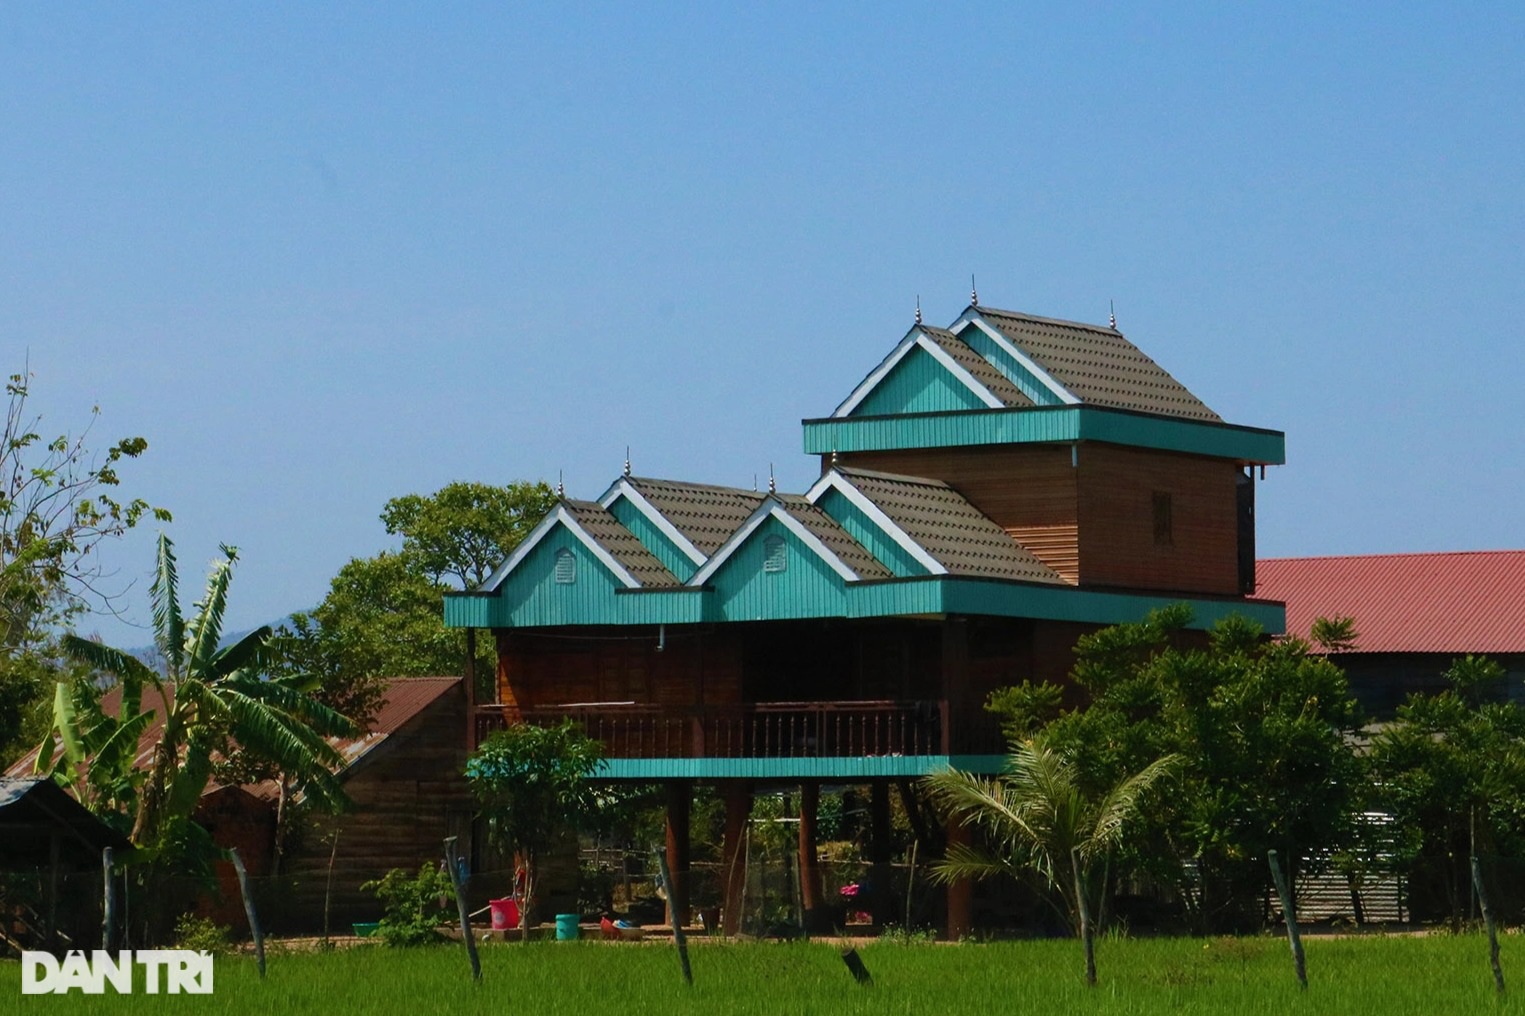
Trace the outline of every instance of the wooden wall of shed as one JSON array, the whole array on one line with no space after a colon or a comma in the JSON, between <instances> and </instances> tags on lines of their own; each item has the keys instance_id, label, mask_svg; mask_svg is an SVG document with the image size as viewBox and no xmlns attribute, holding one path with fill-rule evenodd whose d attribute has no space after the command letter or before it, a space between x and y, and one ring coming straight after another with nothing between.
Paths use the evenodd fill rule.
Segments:
<instances>
[{"instance_id":1,"label":"wooden wall of shed","mask_svg":"<svg viewBox=\"0 0 1525 1016\"><path fill-rule=\"evenodd\" d=\"M359 885L398 867L416 873L421 864L438 865L446 835L459 835L463 852L469 851L474 804L465 777L465 691L459 685L453 687L360 760L343 783L354 807L340 816L314 816L304 825L299 844L284 857L281 874L275 881L284 893L278 905L280 924L314 932L321 927L326 877L334 830L339 830L333 880L332 923L335 934L347 934L350 921L377 920L381 909L372 893L360 891Z\"/></svg>"},{"instance_id":2,"label":"wooden wall of shed","mask_svg":"<svg viewBox=\"0 0 1525 1016\"><path fill-rule=\"evenodd\" d=\"M1101 444L1085 444L1079 451L1080 580L1082 584L1134 589L1234 595L1239 594L1236 482L1239 468L1231 461ZM1158 493L1171 496L1171 541L1165 544L1155 540L1153 497Z\"/></svg>"},{"instance_id":3,"label":"wooden wall of shed","mask_svg":"<svg viewBox=\"0 0 1525 1016\"><path fill-rule=\"evenodd\" d=\"M938 479L950 485L1049 566L1073 583L1080 580L1080 568L1077 470L1073 468L1069 446L993 445L962 448L939 448L843 453L837 459L845 466Z\"/></svg>"}]
</instances>

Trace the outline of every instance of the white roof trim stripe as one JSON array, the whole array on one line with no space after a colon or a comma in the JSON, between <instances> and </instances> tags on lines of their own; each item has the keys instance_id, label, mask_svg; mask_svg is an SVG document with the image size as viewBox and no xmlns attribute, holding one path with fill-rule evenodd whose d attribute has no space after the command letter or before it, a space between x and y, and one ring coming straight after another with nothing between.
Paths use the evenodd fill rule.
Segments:
<instances>
[{"instance_id":1,"label":"white roof trim stripe","mask_svg":"<svg viewBox=\"0 0 1525 1016\"><path fill-rule=\"evenodd\" d=\"M837 471L833 470L820 478L805 496L813 505L827 489L834 489L845 497L897 544L933 575L948 575L948 569L907 533L862 491Z\"/></svg>"},{"instance_id":2,"label":"white roof trim stripe","mask_svg":"<svg viewBox=\"0 0 1525 1016\"><path fill-rule=\"evenodd\" d=\"M917 340L916 344L929 353L990 408L1005 408L1006 404L980 382L962 365L955 360L942 346L923 334Z\"/></svg>"},{"instance_id":3,"label":"white roof trim stripe","mask_svg":"<svg viewBox=\"0 0 1525 1016\"><path fill-rule=\"evenodd\" d=\"M704 563L705 555L659 511L654 507L634 485L622 478L614 484L599 502L606 510L616 501L623 496L664 535L675 544L681 553L697 566Z\"/></svg>"},{"instance_id":4,"label":"white roof trim stripe","mask_svg":"<svg viewBox=\"0 0 1525 1016\"><path fill-rule=\"evenodd\" d=\"M914 326L879 364L830 415L835 418L847 417L879 383L900 361L914 345L920 331Z\"/></svg>"},{"instance_id":5,"label":"white roof trim stripe","mask_svg":"<svg viewBox=\"0 0 1525 1016\"><path fill-rule=\"evenodd\" d=\"M588 534L564 505L557 505L480 587L478 591L494 592L511 573L557 525L562 525L622 583L628 588L640 588L640 582L602 546Z\"/></svg>"},{"instance_id":6,"label":"white roof trim stripe","mask_svg":"<svg viewBox=\"0 0 1525 1016\"><path fill-rule=\"evenodd\" d=\"M1064 403L1073 405L1080 404L1081 400L1070 392L997 329L993 328L974 312L967 312L948 329L957 332L962 325L971 324L978 328Z\"/></svg>"},{"instance_id":7,"label":"white roof trim stripe","mask_svg":"<svg viewBox=\"0 0 1525 1016\"><path fill-rule=\"evenodd\" d=\"M788 513L783 504L775 499L767 499L685 585L702 587L724 564L768 518L775 518L846 581L856 581L859 577L821 541L802 524Z\"/></svg>"}]
</instances>

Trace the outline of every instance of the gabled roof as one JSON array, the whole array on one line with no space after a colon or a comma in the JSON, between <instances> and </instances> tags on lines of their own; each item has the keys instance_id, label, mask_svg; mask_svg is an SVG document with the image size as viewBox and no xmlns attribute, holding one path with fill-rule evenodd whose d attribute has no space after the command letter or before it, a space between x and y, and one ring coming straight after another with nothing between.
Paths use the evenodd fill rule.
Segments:
<instances>
[{"instance_id":1,"label":"gabled roof","mask_svg":"<svg viewBox=\"0 0 1525 1016\"><path fill-rule=\"evenodd\" d=\"M696 564L700 564L722 546L731 535L751 516L766 495L754 490L669 480L629 476L616 481L600 499L599 504L606 508L623 495L672 539Z\"/></svg>"},{"instance_id":2,"label":"gabled roof","mask_svg":"<svg viewBox=\"0 0 1525 1016\"><path fill-rule=\"evenodd\" d=\"M1048 318L981 306L971 306L953 327L956 332L983 323L999 332L1080 403L1221 423L1221 418L1154 361L1114 328Z\"/></svg>"},{"instance_id":3,"label":"gabled roof","mask_svg":"<svg viewBox=\"0 0 1525 1016\"><path fill-rule=\"evenodd\" d=\"M835 466L806 495L814 502L828 489L838 489L877 523L883 530L934 573L1064 584L1065 580L949 486L938 480Z\"/></svg>"},{"instance_id":4,"label":"gabled roof","mask_svg":"<svg viewBox=\"0 0 1525 1016\"><path fill-rule=\"evenodd\" d=\"M1352 617L1357 634L1356 653L1525 654L1525 550L1264 559L1257 563L1257 597L1286 601L1287 632L1306 638L1315 617Z\"/></svg>"},{"instance_id":5,"label":"gabled roof","mask_svg":"<svg viewBox=\"0 0 1525 1016\"><path fill-rule=\"evenodd\" d=\"M106 846L120 851L131 847L128 839L107 825L47 777L5 778L0 778L0 865L45 865L49 862L50 837L42 833L38 827L49 827L60 834L60 846L68 849L71 855L95 859Z\"/></svg>"},{"instance_id":6,"label":"gabled roof","mask_svg":"<svg viewBox=\"0 0 1525 1016\"><path fill-rule=\"evenodd\" d=\"M845 581L893 577L891 571L855 541L835 520L800 495L769 493L749 517L688 581L689 586L703 586L739 548L769 519L776 519Z\"/></svg>"},{"instance_id":7,"label":"gabled roof","mask_svg":"<svg viewBox=\"0 0 1525 1016\"><path fill-rule=\"evenodd\" d=\"M480 587L481 591L495 591L512 571L555 529L563 526L627 588L675 586L679 582L643 544L598 502L562 499L557 504Z\"/></svg>"},{"instance_id":8,"label":"gabled roof","mask_svg":"<svg viewBox=\"0 0 1525 1016\"><path fill-rule=\"evenodd\" d=\"M596 502L565 500L569 512L588 535L603 548L644 588L675 586L680 584L677 578L627 529L609 512Z\"/></svg>"},{"instance_id":9,"label":"gabled roof","mask_svg":"<svg viewBox=\"0 0 1525 1016\"><path fill-rule=\"evenodd\" d=\"M917 323L880 363L833 412L834 417L847 417L912 353L921 350L936 360L951 377L969 391L988 408L1008 408L1030 406L1035 404L998 370L951 331Z\"/></svg>"}]
</instances>

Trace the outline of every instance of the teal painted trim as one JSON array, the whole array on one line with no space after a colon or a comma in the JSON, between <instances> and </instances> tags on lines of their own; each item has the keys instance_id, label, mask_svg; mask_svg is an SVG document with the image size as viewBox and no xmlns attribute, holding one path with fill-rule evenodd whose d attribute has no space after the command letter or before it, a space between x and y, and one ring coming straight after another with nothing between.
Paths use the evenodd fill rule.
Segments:
<instances>
[{"instance_id":1,"label":"teal painted trim","mask_svg":"<svg viewBox=\"0 0 1525 1016\"><path fill-rule=\"evenodd\" d=\"M998 755L935 755L931 756L889 756L826 758L770 758L606 759L594 778L614 780L721 779L783 780L845 780L904 777L914 778L951 768L978 773L994 774L1003 770L1006 758Z\"/></svg>"},{"instance_id":2,"label":"teal painted trim","mask_svg":"<svg viewBox=\"0 0 1525 1016\"><path fill-rule=\"evenodd\" d=\"M766 594L720 602L716 591L694 588L658 591L620 591L582 616L553 620L525 608L508 609L498 597L468 594L445 597L446 627L505 627L561 625L675 624L822 617L870 618L957 614L1016 617L1107 625L1141 620L1149 611L1183 601L1193 609L1193 628L1206 629L1227 615L1238 614L1258 622L1270 635L1285 632L1285 607L1273 602L1098 591L1064 586L928 576L839 586L835 597L824 595L822 588L769 602ZM791 568L801 557L791 552Z\"/></svg>"},{"instance_id":3,"label":"teal painted trim","mask_svg":"<svg viewBox=\"0 0 1525 1016\"><path fill-rule=\"evenodd\" d=\"M986 403L954 376L928 352L919 347L913 347L851 412L852 416L933 412L987 408Z\"/></svg>"},{"instance_id":4,"label":"teal painted trim","mask_svg":"<svg viewBox=\"0 0 1525 1016\"><path fill-rule=\"evenodd\" d=\"M621 495L607 509L628 530L674 575L681 581L687 581L698 568L665 533L660 530L626 497Z\"/></svg>"},{"instance_id":5,"label":"teal painted trim","mask_svg":"<svg viewBox=\"0 0 1525 1016\"><path fill-rule=\"evenodd\" d=\"M1226 616L1237 614L1255 621L1269 634L1282 634L1285 629L1285 609L1282 604L1265 601L1195 599L1180 596L1106 592L1059 586L1027 585L959 579L946 579L943 600L946 613L1024 617L1098 624L1115 624L1142 620L1149 612L1177 603L1188 602L1194 615L1190 628L1207 629Z\"/></svg>"},{"instance_id":6,"label":"teal painted trim","mask_svg":"<svg viewBox=\"0 0 1525 1016\"><path fill-rule=\"evenodd\" d=\"M851 536L898 577L926 575L928 570L837 489L828 489L815 503L843 527Z\"/></svg>"},{"instance_id":7,"label":"teal painted trim","mask_svg":"<svg viewBox=\"0 0 1525 1016\"><path fill-rule=\"evenodd\" d=\"M1049 407L910 414L891 416L813 419L803 421L805 453L812 454L1000 444L1067 443L1090 440L1268 464L1285 463L1285 435L1278 431L1172 418L1092 406Z\"/></svg>"},{"instance_id":8,"label":"teal painted trim","mask_svg":"<svg viewBox=\"0 0 1525 1016\"><path fill-rule=\"evenodd\" d=\"M958 335L966 344L987 361L1038 405L1043 406L1064 404L1059 396L1002 348L979 327L971 323Z\"/></svg>"}]
</instances>

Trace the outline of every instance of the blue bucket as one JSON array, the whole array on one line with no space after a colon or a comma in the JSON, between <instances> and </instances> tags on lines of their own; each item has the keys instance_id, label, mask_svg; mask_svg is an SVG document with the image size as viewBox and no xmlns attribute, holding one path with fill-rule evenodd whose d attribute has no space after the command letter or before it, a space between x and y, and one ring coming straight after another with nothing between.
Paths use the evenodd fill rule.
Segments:
<instances>
[{"instance_id":1,"label":"blue bucket","mask_svg":"<svg viewBox=\"0 0 1525 1016\"><path fill-rule=\"evenodd\" d=\"M570 941L579 939L579 930L580 914L559 914L555 916L556 932L556 940L561 941Z\"/></svg>"}]
</instances>

